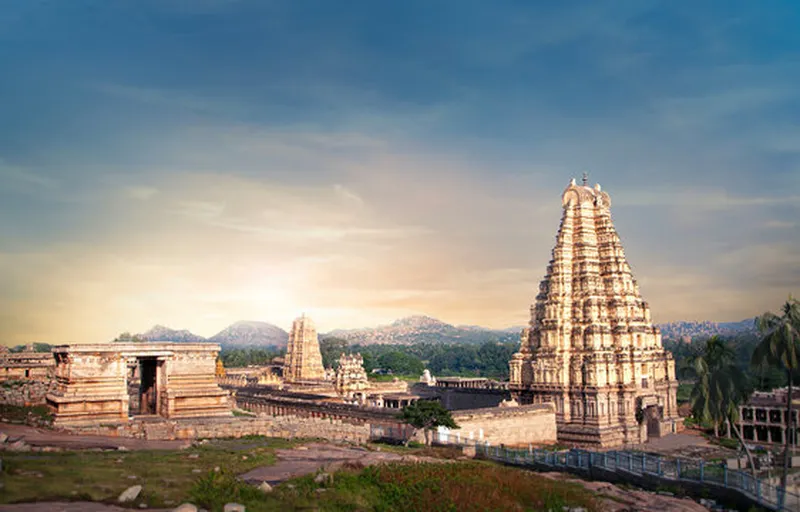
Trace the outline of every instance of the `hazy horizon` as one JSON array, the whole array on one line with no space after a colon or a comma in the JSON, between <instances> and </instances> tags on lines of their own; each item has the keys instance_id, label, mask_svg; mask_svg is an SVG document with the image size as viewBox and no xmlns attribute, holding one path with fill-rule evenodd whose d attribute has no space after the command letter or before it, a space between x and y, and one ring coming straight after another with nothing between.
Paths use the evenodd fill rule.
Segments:
<instances>
[{"instance_id":1,"label":"hazy horizon","mask_svg":"<svg viewBox=\"0 0 800 512\"><path fill-rule=\"evenodd\" d=\"M345 3L238 0L144 0L137 2L37 2L11 0L0 13L0 62L5 72L0 94L0 344L110 341L122 331L143 332L158 323L209 337L239 319L268 321L286 329L303 310L313 317L320 331L384 324L408 315L425 314L449 323L500 328L524 324L550 257L561 215L560 196L570 179L586 172L610 194L615 225L654 321L738 321L779 307L790 293L800 291L800 4L777 0L767 8L753 2L569 1L554 4L409 1L387 4L357 0Z\"/></svg>"}]
</instances>

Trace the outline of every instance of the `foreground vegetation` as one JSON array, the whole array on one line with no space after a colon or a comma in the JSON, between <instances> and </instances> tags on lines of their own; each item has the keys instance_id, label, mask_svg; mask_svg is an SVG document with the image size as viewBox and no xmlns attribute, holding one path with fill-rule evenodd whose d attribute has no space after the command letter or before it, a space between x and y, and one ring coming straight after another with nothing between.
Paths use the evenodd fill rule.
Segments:
<instances>
[{"instance_id":1,"label":"foreground vegetation","mask_svg":"<svg viewBox=\"0 0 800 512\"><path fill-rule=\"evenodd\" d=\"M213 471L217 467L236 474L240 474L260 466L274 464L277 460L274 454L276 448L289 447L293 444L285 440L259 437L239 440L217 440L204 445L178 451L95 451L91 450L55 452L4 452L0 480L4 484L0 492L0 503L48 501L60 499L114 502L122 491L133 485L143 485L143 491L137 502L153 507L175 506L188 497L199 476Z\"/></svg>"},{"instance_id":2,"label":"foreground vegetation","mask_svg":"<svg viewBox=\"0 0 800 512\"><path fill-rule=\"evenodd\" d=\"M219 440L182 451L101 452L96 451L43 453L6 453L0 479L3 484L0 494L0 503L61 500L115 502L119 494L129 486L139 484L143 486L142 495L130 506L167 507L188 501L214 512L221 510L224 504L231 501L245 504L249 512L311 509L324 511L363 510L391 511L512 510L560 511L566 506L599 510L593 494L577 484L551 480L527 471L501 466L490 462L445 460L454 456L453 449L391 447L403 453L443 457L442 462L417 464L393 464L364 468L356 462L324 479L312 474L285 482L267 494L235 477L256 467L276 463L274 449L292 445L283 439L251 438L235 440Z\"/></svg>"}]
</instances>

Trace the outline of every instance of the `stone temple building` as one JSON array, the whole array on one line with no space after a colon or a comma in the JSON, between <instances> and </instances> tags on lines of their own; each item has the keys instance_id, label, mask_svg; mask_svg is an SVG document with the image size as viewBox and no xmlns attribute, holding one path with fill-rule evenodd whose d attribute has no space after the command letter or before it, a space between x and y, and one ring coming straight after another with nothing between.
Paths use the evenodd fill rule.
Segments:
<instances>
[{"instance_id":1,"label":"stone temple building","mask_svg":"<svg viewBox=\"0 0 800 512\"><path fill-rule=\"evenodd\" d=\"M350 355L342 353L340 357L338 366L336 370L334 386L338 394L347 400L362 404L366 401L367 391L370 386L367 374L363 364L363 357L359 354Z\"/></svg>"},{"instance_id":2,"label":"stone temple building","mask_svg":"<svg viewBox=\"0 0 800 512\"><path fill-rule=\"evenodd\" d=\"M609 195L598 185L588 187L585 176L581 186L573 179L562 195L563 216L552 256L531 312L529 327L522 332L520 351L510 361L510 389L521 404L553 402L556 409L558 441L583 445L610 446L641 442L675 431L679 420L676 399L677 383L672 355L663 349L660 331L652 324L648 304L643 301L611 219Z\"/></svg>"},{"instance_id":3,"label":"stone temple building","mask_svg":"<svg viewBox=\"0 0 800 512\"><path fill-rule=\"evenodd\" d=\"M312 320L304 314L302 316L294 320L289 336L283 371L284 381L288 383L297 383L305 381L316 381L325 379L325 371L323 366L316 328Z\"/></svg>"}]
</instances>

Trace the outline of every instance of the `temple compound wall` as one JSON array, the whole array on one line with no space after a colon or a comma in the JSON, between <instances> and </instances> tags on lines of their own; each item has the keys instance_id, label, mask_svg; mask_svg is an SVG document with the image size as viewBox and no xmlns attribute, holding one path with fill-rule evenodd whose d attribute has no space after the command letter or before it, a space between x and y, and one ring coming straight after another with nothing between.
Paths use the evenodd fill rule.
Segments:
<instances>
[{"instance_id":1,"label":"temple compound wall","mask_svg":"<svg viewBox=\"0 0 800 512\"><path fill-rule=\"evenodd\" d=\"M492 445L499 445L503 444L509 446L535 444L550 444L556 442L557 434L555 411L551 404L543 404L503 408L499 407L454 411L451 415L460 429L452 429L440 428L438 433L439 441L459 442L465 440L483 442L487 442Z\"/></svg>"},{"instance_id":2,"label":"temple compound wall","mask_svg":"<svg viewBox=\"0 0 800 512\"><path fill-rule=\"evenodd\" d=\"M126 423L133 416L160 416L164 418L188 418L232 415L228 392L219 387L215 380L216 360L220 345L205 343L176 343L148 342L144 343L84 344L59 346L52 349L55 360L55 389L47 395L47 403L54 412L54 426L78 426L102 423ZM131 381L138 381L138 385L129 385Z\"/></svg>"},{"instance_id":3,"label":"temple compound wall","mask_svg":"<svg viewBox=\"0 0 800 512\"><path fill-rule=\"evenodd\" d=\"M356 424L330 418L294 416L276 416L260 414L255 417L167 419L157 422L135 420L125 424L112 425L102 424L86 425L70 429L81 434L150 439L155 440L235 438L256 435L289 439L298 438L312 438L361 444L373 439L371 425L367 423Z\"/></svg>"},{"instance_id":4,"label":"temple compound wall","mask_svg":"<svg viewBox=\"0 0 800 512\"><path fill-rule=\"evenodd\" d=\"M553 403L555 407L559 441L583 445L616 446L629 443L635 444L676 431L679 418L676 399L678 385L673 357L663 349L660 331L652 323L648 304L643 301L611 219L609 195L597 186L577 185L573 179L562 195L563 216L552 256L531 312L529 327L522 332L520 350L510 361L510 391L521 404Z\"/></svg>"},{"instance_id":5,"label":"temple compound wall","mask_svg":"<svg viewBox=\"0 0 800 512\"><path fill-rule=\"evenodd\" d=\"M371 439L402 441L413 436L422 442L422 434L398 419L398 409L366 407L334 402L325 402L308 397L274 394L262 389L237 390L235 397L237 406L249 411L270 416L287 416L333 420L348 424L369 426ZM453 442L457 439L512 445L545 444L556 443L556 420L554 408L549 404L512 407L495 407L456 411L452 412L453 418L461 428L450 431L444 430L445 435L438 438L443 442Z\"/></svg>"}]
</instances>

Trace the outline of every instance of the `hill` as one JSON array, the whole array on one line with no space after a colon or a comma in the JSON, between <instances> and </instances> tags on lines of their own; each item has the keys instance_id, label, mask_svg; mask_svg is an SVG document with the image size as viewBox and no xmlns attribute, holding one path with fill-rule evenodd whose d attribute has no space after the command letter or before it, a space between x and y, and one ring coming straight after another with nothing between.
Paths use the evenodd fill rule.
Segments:
<instances>
[{"instance_id":1,"label":"hill","mask_svg":"<svg viewBox=\"0 0 800 512\"><path fill-rule=\"evenodd\" d=\"M657 325L661 330L663 340L677 340L684 336L704 338L716 335L731 335L743 333L755 333L754 318L750 318L737 322L725 322L721 323L717 322L705 321L698 322L692 321L683 321L671 322Z\"/></svg>"},{"instance_id":2,"label":"hill","mask_svg":"<svg viewBox=\"0 0 800 512\"><path fill-rule=\"evenodd\" d=\"M376 344L391 344L410 345L424 343L438 344L465 343L483 343L488 341L505 342L515 342L519 340L519 331L494 330L475 326L455 326L427 316L418 315L399 319L390 324L371 328L341 330L335 330L327 333L322 337L335 337L347 340L351 344L367 345Z\"/></svg>"},{"instance_id":3,"label":"hill","mask_svg":"<svg viewBox=\"0 0 800 512\"><path fill-rule=\"evenodd\" d=\"M229 326L212 337L208 338L209 342L219 343L224 348L263 346L286 346L288 342L288 333L279 327L266 322L256 321L239 321Z\"/></svg>"},{"instance_id":4,"label":"hill","mask_svg":"<svg viewBox=\"0 0 800 512\"><path fill-rule=\"evenodd\" d=\"M187 330L175 330L162 325L156 325L139 336L149 341L159 341L182 342L203 342L208 341L204 337L194 334Z\"/></svg>"}]
</instances>

